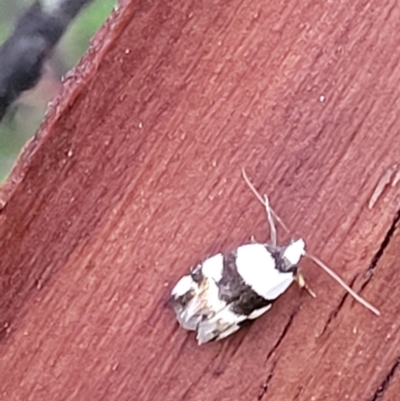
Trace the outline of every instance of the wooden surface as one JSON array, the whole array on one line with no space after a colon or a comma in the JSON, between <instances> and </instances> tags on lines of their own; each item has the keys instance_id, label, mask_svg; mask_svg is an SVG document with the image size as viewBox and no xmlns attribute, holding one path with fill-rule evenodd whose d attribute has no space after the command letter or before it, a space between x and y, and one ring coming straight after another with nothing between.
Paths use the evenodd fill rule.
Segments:
<instances>
[{"instance_id":1,"label":"wooden surface","mask_svg":"<svg viewBox=\"0 0 400 401\"><path fill-rule=\"evenodd\" d=\"M380 178L399 158L400 134L400 7L396 0L323 2L263 2L258 0L206 1L123 1L94 40L91 50L64 84L37 136L28 144L0 195L0 323L0 400L199 400L298 400L397 400L400 391L399 282L400 235L397 227L400 187L386 188L371 211L367 205ZM305 259L301 267L318 297L314 300L293 285L265 316L227 340L198 347L194 335L179 328L170 309L164 307L173 284L193 265L218 251L227 251L255 237L259 240L269 239L264 211L239 176L243 166L259 190L270 195L272 205L290 227L307 241L308 249L327 262L383 313L379 318L352 301L336 283Z\"/></svg>"}]
</instances>

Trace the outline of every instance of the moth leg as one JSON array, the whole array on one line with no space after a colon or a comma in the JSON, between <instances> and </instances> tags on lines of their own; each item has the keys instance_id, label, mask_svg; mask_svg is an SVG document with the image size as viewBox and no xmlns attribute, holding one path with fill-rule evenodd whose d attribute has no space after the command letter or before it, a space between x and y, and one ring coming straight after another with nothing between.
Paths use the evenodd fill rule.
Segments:
<instances>
[{"instance_id":1,"label":"moth leg","mask_svg":"<svg viewBox=\"0 0 400 401\"><path fill-rule=\"evenodd\" d=\"M313 291L308 285L303 275L299 270L294 278L295 282L296 281L300 288L304 288L309 294L311 297L316 298L316 294Z\"/></svg>"},{"instance_id":2,"label":"moth leg","mask_svg":"<svg viewBox=\"0 0 400 401\"><path fill-rule=\"evenodd\" d=\"M264 202L265 208L267 215L269 226L270 231L271 243L275 248L277 244L277 235L275 223L274 221L272 209L270 207L269 200L267 195L264 195Z\"/></svg>"}]
</instances>

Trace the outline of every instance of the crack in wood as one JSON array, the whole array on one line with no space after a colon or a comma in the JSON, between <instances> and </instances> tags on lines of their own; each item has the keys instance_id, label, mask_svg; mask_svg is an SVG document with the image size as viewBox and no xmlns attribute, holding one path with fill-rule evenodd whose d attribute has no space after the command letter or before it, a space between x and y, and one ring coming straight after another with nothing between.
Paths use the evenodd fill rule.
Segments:
<instances>
[{"instance_id":1,"label":"crack in wood","mask_svg":"<svg viewBox=\"0 0 400 401\"><path fill-rule=\"evenodd\" d=\"M349 295L346 291L342 297L337 307L331 312L327 321L322 331L320 336L324 335L330 325L334 320L343 306L345 301ZM350 287L354 287L353 286L356 280L357 276L355 277L354 277L350 284Z\"/></svg>"},{"instance_id":2,"label":"crack in wood","mask_svg":"<svg viewBox=\"0 0 400 401\"><path fill-rule=\"evenodd\" d=\"M267 362L275 351L279 346L283 340L287 333L289 329L293 322L294 318L297 314L299 309L297 307L291 315L290 315L289 319L282 332L278 339L267 355L266 362Z\"/></svg>"},{"instance_id":3,"label":"crack in wood","mask_svg":"<svg viewBox=\"0 0 400 401\"><path fill-rule=\"evenodd\" d=\"M298 390L294 397L292 401L297 401L299 400L302 393L303 393L304 387L305 386L299 386Z\"/></svg>"},{"instance_id":4,"label":"crack in wood","mask_svg":"<svg viewBox=\"0 0 400 401\"><path fill-rule=\"evenodd\" d=\"M234 357L235 356L237 352L240 348L245 338L244 334L241 339L238 341L236 346L234 346L231 356L232 357Z\"/></svg>"},{"instance_id":5,"label":"crack in wood","mask_svg":"<svg viewBox=\"0 0 400 401\"><path fill-rule=\"evenodd\" d=\"M288 331L293 322L294 318L297 314L300 308L296 308L290 316L288 321L281 333L279 337L274 345L267 355L266 362L268 361L274 352L279 346L282 342ZM261 386L261 390L256 399L256 401L261 401L264 396L268 392L269 384L273 376L276 365L276 361L275 361L265 381Z\"/></svg>"},{"instance_id":6,"label":"crack in wood","mask_svg":"<svg viewBox=\"0 0 400 401\"><path fill-rule=\"evenodd\" d=\"M369 401L376 401L380 399L384 396L384 394L389 387L391 380L400 364L400 356L398 356L396 360L386 375Z\"/></svg>"},{"instance_id":7,"label":"crack in wood","mask_svg":"<svg viewBox=\"0 0 400 401\"><path fill-rule=\"evenodd\" d=\"M362 285L361 290L368 284L369 279L372 275L376 267L384 252L388 246L393 235L397 227L397 223L399 222L400 218L400 209L396 214L389 229L386 234L378 250L374 256L366 273L367 281Z\"/></svg>"},{"instance_id":8,"label":"crack in wood","mask_svg":"<svg viewBox=\"0 0 400 401\"><path fill-rule=\"evenodd\" d=\"M215 363L216 359L220 356L221 352L221 349L212 359L208 365L203 369L199 376L197 380L189 384L187 388L183 394L180 398L181 401L184 401L188 399L190 394L198 385L207 372L211 370L210 367ZM216 374L216 377L220 376L223 372Z\"/></svg>"},{"instance_id":9,"label":"crack in wood","mask_svg":"<svg viewBox=\"0 0 400 401\"><path fill-rule=\"evenodd\" d=\"M187 399L187 397L192 389L192 385L189 385L185 392L183 394L180 398L181 401L183 401Z\"/></svg>"},{"instance_id":10,"label":"crack in wood","mask_svg":"<svg viewBox=\"0 0 400 401\"><path fill-rule=\"evenodd\" d=\"M262 385L259 393L256 399L256 401L261 401L262 399L268 391L269 385L270 382L274 374L274 371L276 366L276 362L275 362L272 367L271 371L270 371L268 376L264 383Z\"/></svg>"},{"instance_id":11,"label":"crack in wood","mask_svg":"<svg viewBox=\"0 0 400 401\"><path fill-rule=\"evenodd\" d=\"M397 225L400 220L400 209L396 214L389 229L386 234L378 250L374 256L365 274L364 273L365 282L361 286L359 293L366 287L373 275L373 273L379 261L383 255L390 242L390 241L394 234L397 227ZM337 307L331 312L327 321L321 333L321 337L325 333L330 325L334 320L338 314L349 294L345 293L341 299ZM357 278L357 276L353 278L350 284L352 288Z\"/></svg>"}]
</instances>

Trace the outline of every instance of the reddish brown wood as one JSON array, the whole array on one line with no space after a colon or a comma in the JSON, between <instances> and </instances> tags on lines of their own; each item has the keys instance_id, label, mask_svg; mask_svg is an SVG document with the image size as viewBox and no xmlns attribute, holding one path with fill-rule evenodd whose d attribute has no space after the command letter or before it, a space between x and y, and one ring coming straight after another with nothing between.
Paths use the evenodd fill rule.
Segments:
<instances>
[{"instance_id":1,"label":"reddish brown wood","mask_svg":"<svg viewBox=\"0 0 400 401\"><path fill-rule=\"evenodd\" d=\"M0 398L10 400L319 400L397 400L399 392L399 255L400 233L391 227L399 210L400 188L387 188L371 211L366 205L384 171L399 159L400 39L400 8L395 0L264 2L257 0L207 1L177 2L123 1L95 39L89 53L65 82L37 136L28 144L0 195L1 346L0 351ZM220 250L227 251L255 236L259 241L269 238L264 212L239 176L243 166L258 188L270 195L273 206L293 230L307 240L309 250L328 262L383 312L379 319L343 295L344 291L308 261L302 268L319 297L315 301L293 286L264 317L225 341L198 347L192 334L179 329L171 311L164 306L173 283L194 264Z\"/></svg>"}]
</instances>

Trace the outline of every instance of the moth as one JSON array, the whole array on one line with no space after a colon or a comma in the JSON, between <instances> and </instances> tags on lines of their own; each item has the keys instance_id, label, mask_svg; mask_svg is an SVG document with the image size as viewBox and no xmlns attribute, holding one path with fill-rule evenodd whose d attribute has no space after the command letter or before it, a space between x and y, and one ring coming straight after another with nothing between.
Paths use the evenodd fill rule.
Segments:
<instances>
[{"instance_id":1,"label":"moth","mask_svg":"<svg viewBox=\"0 0 400 401\"><path fill-rule=\"evenodd\" d=\"M288 230L281 220L271 208L267 196L261 197L247 177L243 169L243 176L247 184L264 206L268 218L270 233L270 243L265 244L254 241L240 246L226 254L219 253L206 259L193 268L188 275L183 276L172 289L170 302L179 323L184 329L196 332L198 344L202 344L214 340L220 340L227 337L237 331L244 323L258 318L270 309L274 301L288 289L293 282L297 282L299 286L305 288L314 298L315 295L308 286L298 267L299 262L303 256L307 256L323 269L337 281L358 301L379 316L379 311L363 299L344 283L342 279L317 258L307 253L305 249L305 243L303 239L292 239L289 243L282 245L277 244L275 220Z\"/></svg>"}]
</instances>

